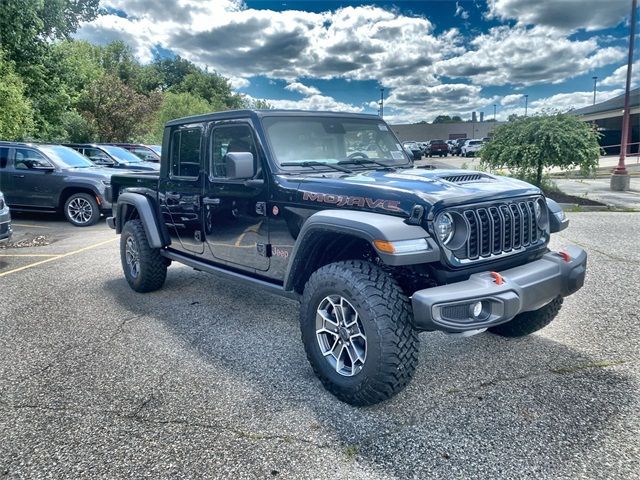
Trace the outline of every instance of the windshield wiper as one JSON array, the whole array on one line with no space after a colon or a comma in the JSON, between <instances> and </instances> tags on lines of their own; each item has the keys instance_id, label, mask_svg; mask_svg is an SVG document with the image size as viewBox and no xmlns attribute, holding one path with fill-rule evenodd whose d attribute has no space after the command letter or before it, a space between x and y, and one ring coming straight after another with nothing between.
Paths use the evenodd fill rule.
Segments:
<instances>
[{"instance_id":1,"label":"windshield wiper","mask_svg":"<svg viewBox=\"0 0 640 480\"><path fill-rule=\"evenodd\" d=\"M350 158L352 159L347 159L337 162L338 165L353 164L355 165L374 164L381 166L387 169L395 169L395 166L388 165L379 161L368 158Z\"/></svg>"},{"instance_id":2,"label":"windshield wiper","mask_svg":"<svg viewBox=\"0 0 640 480\"><path fill-rule=\"evenodd\" d=\"M315 166L320 167L328 167L342 172L351 174L353 171L346 168L342 167L337 164L327 163L329 162L311 161L306 161L304 162L289 162L281 163L280 165L285 167L290 166L315 167Z\"/></svg>"}]
</instances>

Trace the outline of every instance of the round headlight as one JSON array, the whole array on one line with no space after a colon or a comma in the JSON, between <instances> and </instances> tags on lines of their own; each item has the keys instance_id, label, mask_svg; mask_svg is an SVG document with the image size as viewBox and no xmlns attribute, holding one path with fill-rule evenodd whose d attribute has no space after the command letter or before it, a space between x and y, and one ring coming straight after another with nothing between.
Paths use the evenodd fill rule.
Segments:
<instances>
[{"instance_id":1,"label":"round headlight","mask_svg":"<svg viewBox=\"0 0 640 480\"><path fill-rule=\"evenodd\" d=\"M534 211L536 223L540 229L544 230L547 228L548 220L547 207L546 203L543 199L539 199L534 202Z\"/></svg>"},{"instance_id":2,"label":"round headlight","mask_svg":"<svg viewBox=\"0 0 640 480\"><path fill-rule=\"evenodd\" d=\"M454 221L449 213L442 213L436 218L435 225L435 230L438 237L441 243L445 246L453 237L455 232L454 225Z\"/></svg>"}]
</instances>

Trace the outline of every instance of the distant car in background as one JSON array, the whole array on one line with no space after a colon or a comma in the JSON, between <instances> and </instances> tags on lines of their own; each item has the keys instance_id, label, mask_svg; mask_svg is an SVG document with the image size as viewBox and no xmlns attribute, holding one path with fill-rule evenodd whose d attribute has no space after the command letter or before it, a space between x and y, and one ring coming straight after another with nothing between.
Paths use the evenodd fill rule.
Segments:
<instances>
[{"instance_id":1,"label":"distant car in background","mask_svg":"<svg viewBox=\"0 0 640 480\"><path fill-rule=\"evenodd\" d=\"M114 143L108 145L116 146L124 149L134 154L144 161L155 162L160 162L160 154L153 149L149 146L141 144L123 143Z\"/></svg>"},{"instance_id":2,"label":"distant car in background","mask_svg":"<svg viewBox=\"0 0 640 480\"><path fill-rule=\"evenodd\" d=\"M481 148L483 144L483 141L479 139L470 139L465 142L461 149L461 155L466 156L464 157L474 156L478 153Z\"/></svg>"},{"instance_id":3,"label":"distant car in background","mask_svg":"<svg viewBox=\"0 0 640 480\"><path fill-rule=\"evenodd\" d=\"M414 160L419 160L421 159L423 154L421 149L417 142L405 142L402 144L406 151L411 155Z\"/></svg>"},{"instance_id":4,"label":"distant car in background","mask_svg":"<svg viewBox=\"0 0 640 480\"><path fill-rule=\"evenodd\" d=\"M429 157L433 157L435 155L442 157L443 156L447 156L449 152L449 148L447 143L443 140L438 139L436 140L431 140L428 145L427 154Z\"/></svg>"},{"instance_id":5,"label":"distant car in background","mask_svg":"<svg viewBox=\"0 0 640 480\"><path fill-rule=\"evenodd\" d=\"M65 145L84 155L96 165L104 167L132 170L145 171L159 171L159 163L150 162L144 161L132 153L120 147L110 145L98 144L67 144Z\"/></svg>"},{"instance_id":6,"label":"distant car in background","mask_svg":"<svg viewBox=\"0 0 640 480\"><path fill-rule=\"evenodd\" d=\"M11 217L9 207L6 203L2 192L0 190L0 244L7 242L11 238L12 232L11 221Z\"/></svg>"},{"instance_id":7,"label":"distant car in background","mask_svg":"<svg viewBox=\"0 0 640 480\"><path fill-rule=\"evenodd\" d=\"M450 150L451 155L461 155L461 151L462 147L466 141L466 139L457 139L456 141L455 139L453 146Z\"/></svg>"}]
</instances>

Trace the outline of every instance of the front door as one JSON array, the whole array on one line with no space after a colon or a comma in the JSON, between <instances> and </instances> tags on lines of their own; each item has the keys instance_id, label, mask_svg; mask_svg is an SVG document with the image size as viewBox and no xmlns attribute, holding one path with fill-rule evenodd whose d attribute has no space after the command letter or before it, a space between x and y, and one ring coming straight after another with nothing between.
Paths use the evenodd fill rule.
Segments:
<instances>
[{"instance_id":1,"label":"front door","mask_svg":"<svg viewBox=\"0 0 640 480\"><path fill-rule=\"evenodd\" d=\"M265 271L269 268L268 245L268 229L266 213L267 184L264 180L263 159L258 148L253 129L248 121L234 121L216 125L211 132L209 146L209 165L203 200L205 237L208 249L207 255L211 256L212 260L247 270ZM232 152L248 152L254 155L254 178L240 180L227 178L225 155Z\"/></svg>"},{"instance_id":2,"label":"front door","mask_svg":"<svg viewBox=\"0 0 640 480\"><path fill-rule=\"evenodd\" d=\"M55 167L46 157L39 152L30 148L15 148L13 168L10 173L15 187L15 198L14 203L27 207L44 208L53 208L57 206L55 202L55 191L54 186L57 187Z\"/></svg>"},{"instance_id":3,"label":"front door","mask_svg":"<svg viewBox=\"0 0 640 480\"><path fill-rule=\"evenodd\" d=\"M191 254L202 255L205 249L202 228L203 219L202 212L202 194L204 173L202 167L203 127L200 123L173 128L171 132L168 171L161 172L159 194L162 216L171 237L171 247Z\"/></svg>"}]
</instances>

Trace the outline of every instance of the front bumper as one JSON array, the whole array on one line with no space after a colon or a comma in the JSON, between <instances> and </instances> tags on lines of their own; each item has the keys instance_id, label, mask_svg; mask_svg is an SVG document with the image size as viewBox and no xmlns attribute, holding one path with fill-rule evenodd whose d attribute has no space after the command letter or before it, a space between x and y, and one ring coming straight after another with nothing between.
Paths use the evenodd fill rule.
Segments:
<instances>
[{"instance_id":1,"label":"front bumper","mask_svg":"<svg viewBox=\"0 0 640 480\"><path fill-rule=\"evenodd\" d=\"M11 218L8 208L4 211L0 211L0 243L4 243L10 239L12 235Z\"/></svg>"},{"instance_id":2,"label":"front bumper","mask_svg":"<svg viewBox=\"0 0 640 480\"><path fill-rule=\"evenodd\" d=\"M484 272L471 275L468 280L447 285L416 291L412 297L415 327L420 330L438 330L455 333L485 328L507 322L522 312L537 310L559 296L565 297L575 292L583 286L586 271L587 253L579 247L567 247L564 251L568 256L552 252L547 253L540 259L521 266L498 272L503 281L502 285L497 283L495 272ZM482 311L478 316L473 316L473 306L478 302L482 302Z\"/></svg>"}]
</instances>

